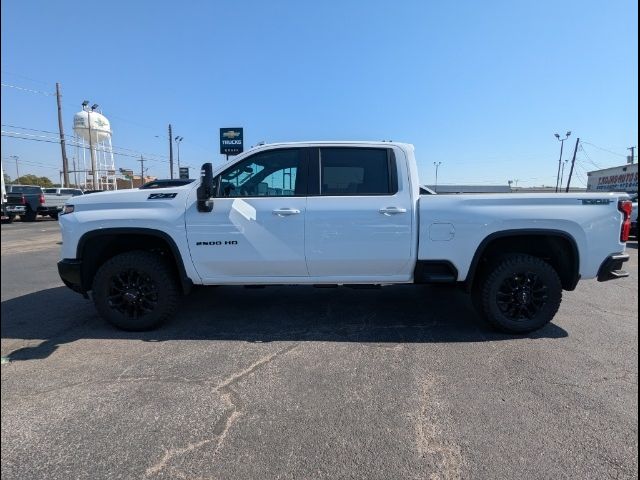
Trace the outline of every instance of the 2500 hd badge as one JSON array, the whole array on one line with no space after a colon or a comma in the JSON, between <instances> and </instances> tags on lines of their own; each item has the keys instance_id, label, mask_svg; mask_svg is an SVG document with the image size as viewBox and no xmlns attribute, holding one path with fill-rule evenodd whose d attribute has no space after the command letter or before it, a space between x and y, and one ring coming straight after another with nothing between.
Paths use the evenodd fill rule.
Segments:
<instances>
[{"instance_id":1,"label":"2500 hd badge","mask_svg":"<svg viewBox=\"0 0 640 480\"><path fill-rule=\"evenodd\" d=\"M196 242L196 246L207 245L213 246L224 245L237 245L239 241L232 240L230 241L200 241Z\"/></svg>"}]
</instances>

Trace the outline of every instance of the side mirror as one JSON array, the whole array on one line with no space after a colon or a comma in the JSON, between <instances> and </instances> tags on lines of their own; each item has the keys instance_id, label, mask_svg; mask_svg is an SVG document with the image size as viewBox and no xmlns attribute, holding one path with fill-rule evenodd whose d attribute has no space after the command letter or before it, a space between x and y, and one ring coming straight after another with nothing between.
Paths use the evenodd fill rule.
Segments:
<instances>
[{"instance_id":1,"label":"side mirror","mask_svg":"<svg viewBox=\"0 0 640 480\"><path fill-rule=\"evenodd\" d=\"M210 163L204 163L201 168L201 183L197 190L197 207L199 212L211 212L213 209L213 201L212 199L214 187L213 183L212 164Z\"/></svg>"}]
</instances>

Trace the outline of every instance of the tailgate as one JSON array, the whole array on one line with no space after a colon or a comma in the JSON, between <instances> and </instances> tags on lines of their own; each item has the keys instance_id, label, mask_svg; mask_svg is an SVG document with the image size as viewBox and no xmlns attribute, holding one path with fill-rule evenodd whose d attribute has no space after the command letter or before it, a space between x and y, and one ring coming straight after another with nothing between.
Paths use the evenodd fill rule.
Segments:
<instances>
[{"instance_id":1,"label":"tailgate","mask_svg":"<svg viewBox=\"0 0 640 480\"><path fill-rule=\"evenodd\" d=\"M10 205L25 205L24 196L23 194L19 193L8 193L7 196L7 204Z\"/></svg>"}]
</instances>

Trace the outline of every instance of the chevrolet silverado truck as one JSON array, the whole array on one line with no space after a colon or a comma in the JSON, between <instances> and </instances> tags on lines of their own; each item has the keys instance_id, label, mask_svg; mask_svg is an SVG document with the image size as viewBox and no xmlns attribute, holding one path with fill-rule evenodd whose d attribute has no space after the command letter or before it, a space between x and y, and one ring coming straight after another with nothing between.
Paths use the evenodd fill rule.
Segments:
<instances>
[{"instance_id":1,"label":"chevrolet silverado truck","mask_svg":"<svg viewBox=\"0 0 640 480\"><path fill-rule=\"evenodd\" d=\"M84 194L81 189L73 188L66 188L55 187L51 188L43 188L45 202L38 210L38 213L42 215L47 215L52 218L57 219L65 204L70 198Z\"/></svg>"},{"instance_id":2,"label":"chevrolet silverado truck","mask_svg":"<svg viewBox=\"0 0 640 480\"><path fill-rule=\"evenodd\" d=\"M538 329L552 320L560 306L563 290L574 291L580 279L612 280L627 276L621 265L629 258L625 251L630 227L631 205L628 195L610 193L421 195L413 145L390 142L310 142L260 145L215 169L204 163L199 181L176 187L96 193L73 198L59 215L63 241L58 273L67 286L89 298L89 291L100 315L120 329L139 330L154 328L171 317L178 307L180 297L196 285L338 285L447 284L465 289L480 315L500 330L522 334Z\"/></svg>"}]
</instances>

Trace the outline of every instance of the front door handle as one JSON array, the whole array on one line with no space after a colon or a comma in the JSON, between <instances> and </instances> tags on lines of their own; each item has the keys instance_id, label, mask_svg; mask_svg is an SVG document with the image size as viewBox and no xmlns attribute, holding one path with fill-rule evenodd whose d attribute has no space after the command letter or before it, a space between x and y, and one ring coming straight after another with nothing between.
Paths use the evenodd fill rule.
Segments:
<instances>
[{"instance_id":1,"label":"front door handle","mask_svg":"<svg viewBox=\"0 0 640 480\"><path fill-rule=\"evenodd\" d=\"M406 208L394 207L386 207L384 208L379 209L379 213L383 214L387 216L404 213L408 212Z\"/></svg>"},{"instance_id":2,"label":"front door handle","mask_svg":"<svg viewBox=\"0 0 640 480\"><path fill-rule=\"evenodd\" d=\"M299 214L302 212L298 209L287 208L283 208L281 209L277 209L273 210L273 214L275 215L282 216L287 216Z\"/></svg>"}]
</instances>

